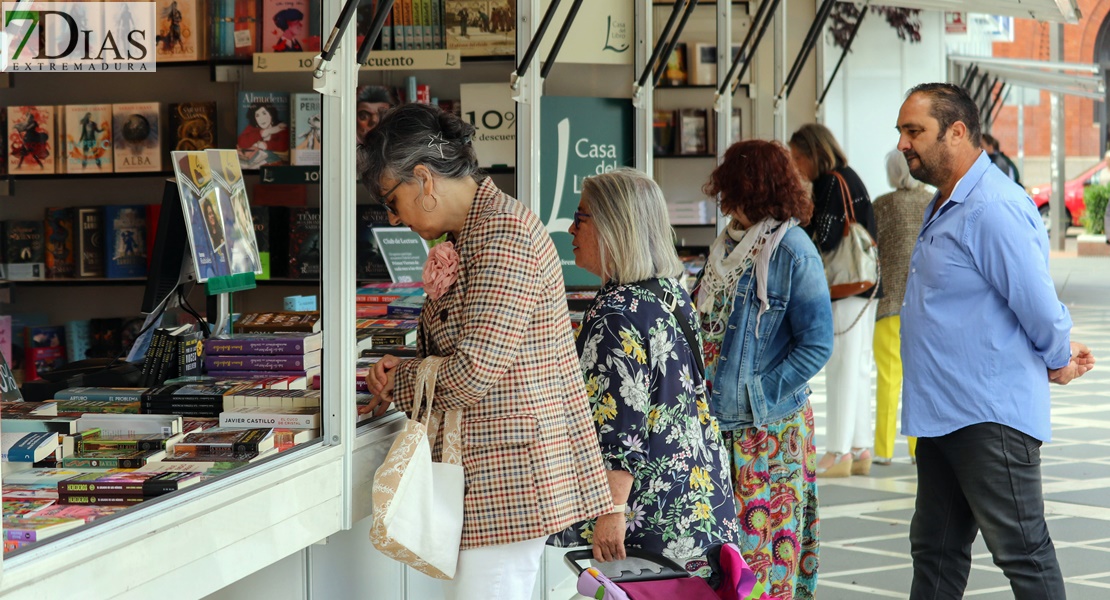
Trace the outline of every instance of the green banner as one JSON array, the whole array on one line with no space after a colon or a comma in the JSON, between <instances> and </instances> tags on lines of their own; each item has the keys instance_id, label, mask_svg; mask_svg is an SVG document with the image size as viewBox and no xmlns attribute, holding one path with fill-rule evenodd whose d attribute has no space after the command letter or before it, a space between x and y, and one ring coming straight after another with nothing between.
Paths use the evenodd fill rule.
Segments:
<instances>
[{"instance_id":1,"label":"green banner","mask_svg":"<svg viewBox=\"0 0 1110 600\"><path fill-rule=\"evenodd\" d=\"M582 182L588 176L612 171L618 167L634 165L634 110L630 99L546 96L541 99L541 146L540 163L541 191L540 216L547 228L559 253L567 286L599 286L598 277L574 265L571 234L567 233L578 205Z\"/></svg>"}]
</instances>

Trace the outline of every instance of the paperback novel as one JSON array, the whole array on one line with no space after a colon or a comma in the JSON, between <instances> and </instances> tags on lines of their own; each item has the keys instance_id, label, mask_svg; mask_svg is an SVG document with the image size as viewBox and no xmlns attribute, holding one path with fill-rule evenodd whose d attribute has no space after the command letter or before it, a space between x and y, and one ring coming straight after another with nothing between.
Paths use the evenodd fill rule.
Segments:
<instances>
[{"instance_id":1,"label":"paperback novel","mask_svg":"<svg viewBox=\"0 0 1110 600\"><path fill-rule=\"evenodd\" d=\"M112 106L107 104L94 105L68 105L64 107L64 125L65 149L64 170L68 173L104 173L113 171L112 126Z\"/></svg>"},{"instance_id":2,"label":"paperback novel","mask_svg":"<svg viewBox=\"0 0 1110 600\"><path fill-rule=\"evenodd\" d=\"M155 172L163 170L161 148L160 104L155 102L142 102L140 103L116 104L112 105L113 143L115 172Z\"/></svg>"},{"instance_id":3,"label":"paperback novel","mask_svg":"<svg viewBox=\"0 0 1110 600\"><path fill-rule=\"evenodd\" d=\"M257 169L263 166L289 164L290 152L289 108L289 94L278 92L259 92L245 91L239 93L237 150L243 169Z\"/></svg>"},{"instance_id":4,"label":"paperback novel","mask_svg":"<svg viewBox=\"0 0 1110 600\"><path fill-rule=\"evenodd\" d=\"M8 173L13 174L53 174L56 169L55 147L57 143L55 133L55 110L53 106L45 105L7 107L7 137Z\"/></svg>"}]
</instances>

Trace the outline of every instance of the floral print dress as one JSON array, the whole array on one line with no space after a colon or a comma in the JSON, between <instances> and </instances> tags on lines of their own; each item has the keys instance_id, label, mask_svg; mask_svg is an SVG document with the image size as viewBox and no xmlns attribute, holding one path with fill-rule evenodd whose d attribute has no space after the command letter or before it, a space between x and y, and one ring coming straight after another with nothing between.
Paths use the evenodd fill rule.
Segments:
<instances>
[{"instance_id":1,"label":"floral print dress","mask_svg":"<svg viewBox=\"0 0 1110 600\"><path fill-rule=\"evenodd\" d=\"M600 290L579 331L577 341L589 399L606 469L628 471L635 477L628 500L626 546L642 548L669 557L693 573L708 574L706 552L712 544L738 541L737 511L731 488L728 454L715 419L709 412L704 383L681 327L662 301L642 285L609 283ZM594 520L588 520L552 537L551 544L566 547L592 544ZM676 300L675 311L682 311L694 331L700 329L688 293L674 280L660 278L659 283Z\"/></svg>"}]
</instances>

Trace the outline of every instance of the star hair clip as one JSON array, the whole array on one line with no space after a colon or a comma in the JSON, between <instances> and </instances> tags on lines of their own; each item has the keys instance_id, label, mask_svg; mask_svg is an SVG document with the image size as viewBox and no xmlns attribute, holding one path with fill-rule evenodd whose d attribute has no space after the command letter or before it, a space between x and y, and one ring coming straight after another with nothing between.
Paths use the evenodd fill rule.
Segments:
<instances>
[{"instance_id":1,"label":"star hair clip","mask_svg":"<svg viewBox=\"0 0 1110 600\"><path fill-rule=\"evenodd\" d=\"M449 142L443 138L441 133L436 133L434 134L429 134L430 141L428 145L429 148L434 148L438 149L441 159L445 158L443 150L443 146Z\"/></svg>"}]
</instances>

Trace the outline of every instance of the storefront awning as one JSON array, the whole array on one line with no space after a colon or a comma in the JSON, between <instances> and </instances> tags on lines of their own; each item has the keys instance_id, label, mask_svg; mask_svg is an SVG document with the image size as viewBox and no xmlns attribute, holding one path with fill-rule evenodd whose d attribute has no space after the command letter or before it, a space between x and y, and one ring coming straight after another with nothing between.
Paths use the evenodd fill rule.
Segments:
<instances>
[{"instance_id":1,"label":"storefront awning","mask_svg":"<svg viewBox=\"0 0 1110 600\"><path fill-rule=\"evenodd\" d=\"M882 0L880 4L910 8L962 12L970 12L999 15L1053 22L1077 23L1080 15L1076 0Z\"/></svg>"},{"instance_id":2,"label":"storefront awning","mask_svg":"<svg viewBox=\"0 0 1110 600\"><path fill-rule=\"evenodd\" d=\"M1009 85L1039 89L1098 100L1105 100L1105 85L1098 66L1090 63L1073 63L956 55L949 55L948 61L965 69L974 66L980 76L989 75L997 79L999 83Z\"/></svg>"}]
</instances>

